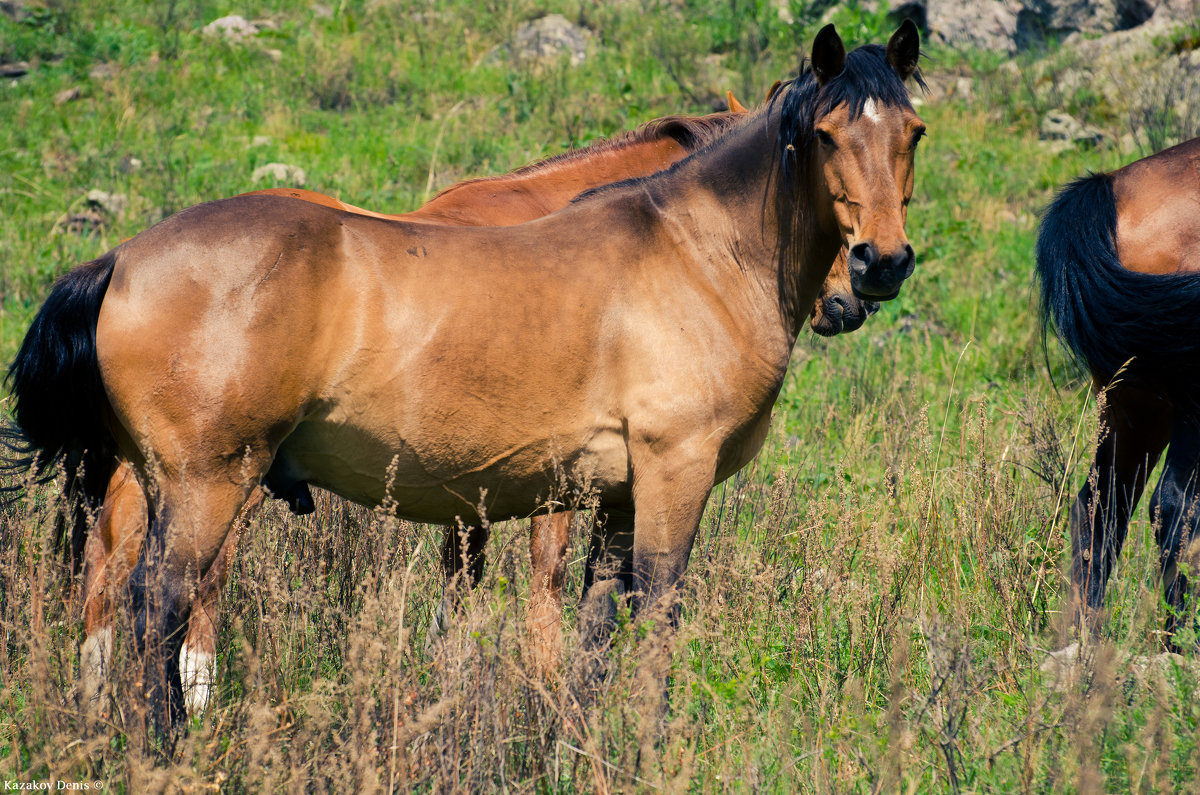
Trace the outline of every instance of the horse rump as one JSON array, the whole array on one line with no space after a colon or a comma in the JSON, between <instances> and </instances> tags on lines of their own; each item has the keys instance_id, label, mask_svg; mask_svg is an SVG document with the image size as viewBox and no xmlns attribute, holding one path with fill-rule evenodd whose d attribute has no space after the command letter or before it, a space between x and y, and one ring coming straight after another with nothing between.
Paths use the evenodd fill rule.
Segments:
<instances>
[{"instance_id":1,"label":"horse rump","mask_svg":"<svg viewBox=\"0 0 1200 795\"><path fill-rule=\"evenodd\" d=\"M1178 405L1200 405L1200 274L1184 273L1153 275L1125 269L1117 253L1117 209L1113 174L1094 174L1075 180L1060 191L1044 214L1036 243L1037 273L1041 288L1040 312L1044 341L1052 324L1058 338L1075 361L1087 368L1100 385L1119 379L1169 396Z\"/></svg>"}]
</instances>

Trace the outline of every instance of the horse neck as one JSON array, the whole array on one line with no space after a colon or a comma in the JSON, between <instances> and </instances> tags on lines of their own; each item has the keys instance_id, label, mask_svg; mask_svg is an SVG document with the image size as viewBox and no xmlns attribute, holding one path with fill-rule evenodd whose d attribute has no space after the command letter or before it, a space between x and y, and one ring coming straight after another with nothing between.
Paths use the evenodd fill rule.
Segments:
<instances>
[{"instance_id":1,"label":"horse neck","mask_svg":"<svg viewBox=\"0 0 1200 795\"><path fill-rule=\"evenodd\" d=\"M777 142L778 114L762 114L701 152L676 169L646 183L661 211L692 239L706 241L716 254L706 260L710 267L737 270L751 276L771 300L790 342L794 343L843 241L835 230L820 230L812 200L820 192L811 188L796 190L796 201L802 203L796 224L779 213L779 191L783 188L780 168L782 153Z\"/></svg>"},{"instance_id":2,"label":"horse neck","mask_svg":"<svg viewBox=\"0 0 1200 795\"><path fill-rule=\"evenodd\" d=\"M505 225L523 223L554 212L567 206L573 198L592 188L654 173L666 168L687 154L687 150L672 138L664 137L615 147L606 147L574 156L560 158L506 175L463 182L449 188L405 218L413 220L436 220L440 222L476 225Z\"/></svg>"}]
</instances>

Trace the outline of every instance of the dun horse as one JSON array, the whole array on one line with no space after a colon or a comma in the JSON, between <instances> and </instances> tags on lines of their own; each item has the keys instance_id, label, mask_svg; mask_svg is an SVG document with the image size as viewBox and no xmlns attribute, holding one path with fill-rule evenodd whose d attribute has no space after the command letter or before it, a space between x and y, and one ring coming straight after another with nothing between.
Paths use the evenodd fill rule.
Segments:
<instances>
[{"instance_id":1,"label":"dun horse","mask_svg":"<svg viewBox=\"0 0 1200 795\"><path fill-rule=\"evenodd\" d=\"M128 585L156 721L163 726L184 714L178 663L182 634L200 578L213 565L247 496L264 480L285 495L309 482L369 506L388 499L403 518L441 524L525 516L542 510L559 466L597 492L603 520L589 556L584 602L600 602L616 588L633 593L635 611L675 617L679 585L710 489L748 463L762 444L795 341L840 248L846 247L852 290L868 301L894 298L916 262L903 230L922 125L912 108L903 81L917 72L919 45L916 27L906 22L885 47L867 46L848 54L831 25L816 37L810 67L741 125L666 171L589 192L559 212L516 227L453 227L381 219L274 196L245 196L188 208L61 279L38 314L12 370L16 420L32 447L31 465L123 457L132 463L150 498L150 531Z\"/></svg>"},{"instance_id":2,"label":"dun horse","mask_svg":"<svg viewBox=\"0 0 1200 795\"><path fill-rule=\"evenodd\" d=\"M1161 572L1170 613L1165 626L1173 635L1187 603L1188 581L1176 565L1195 535L1198 466L1200 462L1200 337L1194 327L1200 300L1200 139L1194 139L1109 173L1095 174L1076 180L1060 192L1043 218L1037 245L1038 272L1042 290L1041 312L1045 329L1051 324L1070 353L1090 371L1099 400L1102 435L1087 479L1071 509L1072 562L1071 577L1076 616L1093 624L1103 603L1106 584L1125 540L1128 521L1162 452L1167 449L1165 465L1149 506L1161 555Z\"/></svg>"},{"instance_id":3,"label":"dun horse","mask_svg":"<svg viewBox=\"0 0 1200 795\"><path fill-rule=\"evenodd\" d=\"M634 132L528 166L508 175L467 181L448 188L419 210L403 215L385 215L348 204L324 194L300 189L266 189L245 195L280 195L372 217L463 225L512 225L561 208L594 181L648 175L689 154L736 123L749 111L729 94L730 112L700 117L667 117L649 122ZM121 460L109 481L102 505L89 506L97 511L97 531L80 540L89 525L84 516L76 523L74 546L83 548L85 639L81 655L85 699L97 694L107 667L112 638L113 604L107 589L128 579L148 529L146 501L131 464ZM571 512L561 510L533 518L531 539L532 589L527 618L534 659L549 671L561 656L562 587ZM197 712L207 704L215 672L217 600L239 535L237 525L203 580L180 657L185 698L189 711ZM879 305L853 296L843 250L838 257L814 305L809 327L827 337L858 328ZM477 527L464 537L454 529L446 533L442 556L448 582L465 573L469 585L480 579L486 535ZM308 513L313 505L306 485L278 495L297 513ZM238 519L241 524L258 507L264 493L255 491ZM443 599L437 621L443 622L449 604Z\"/></svg>"},{"instance_id":4,"label":"dun horse","mask_svg":"<svg viewBox=\"0 0 1200 795\"><path fill-rule=\"evenodd\" d=\"M498 226L519 224L560 209L583 190L623 179L651 174L672 164L741 121L747 110L730 96L731 111L699 117L670 116L651 121L628 134L536 163L508 175L466 181L447 188L416 212L390 216L347 204L321 193L299 189L268 189L246 194L284 196L376 218L462 226ZM113 605L106 591L109 583L124 583L135 563L148 528L146 500L131 463L121 460L110 479L98 512L97 531L80 540L88 527L85 517L76 521L72 547L83 548L84 568L85 642L81 652L85 697L97 693L110 655ZM533 518L532 547L533 588L529 621L536 654L550 662L559 655L562 578L569 526L569 513L561 511ZM216 604L239 533L237 527L201 583L199 605L192 611L181 661L188 710L197 711L206 705L214 673L216 642ZM874 307L853 297L845 269L831 271L810 323L821 330L860 324ZM456 578L467 561L472 582L478 579L487 537L473 528L465 550L458 532L447 532L442 555L448 581ZM298 514L310 513L314 505L307 484L267 484L267 488ZM261 502L264 493L255 491L238 521L243 523Z\"/></svg>"}]
</instances>

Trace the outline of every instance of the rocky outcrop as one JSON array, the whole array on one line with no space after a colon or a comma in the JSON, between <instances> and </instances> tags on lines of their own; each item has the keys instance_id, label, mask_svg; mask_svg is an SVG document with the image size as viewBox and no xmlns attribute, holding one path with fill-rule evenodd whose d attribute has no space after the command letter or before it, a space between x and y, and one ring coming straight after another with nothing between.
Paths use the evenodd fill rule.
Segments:
<instances>
[{"instance_id":1,"label":"rocky outcrop","mask_svg":"<svg viewBox=\"0 0 1200 795\"><path fill-rule=\"evenodd\" d=\"M910 18L922 26L933 39L955 46L1010 52L1036 46L1050 38L1062 39L1076 33L1103 35L1142 28L1148 24L1164 27L1200 18L1200 0L905 0L901 2L893 0L890 13L894 17Z\"/></svg>"},{"instance_id":2,"label":"rocky outcrop","mask_svg":"<svg viewBox=\"0 0 1200 795\"><path fill-rule=\"evenodd\" d=\"M295 187L303 187L308 179L305 170L295 165L273 162L260 166L253 170L251 177L253 182L267 181L279 184L283 184Z\"/></svg>"},{"instance_id":3,"label":"rocky outcrop","mask_svg":"<svg viewBox=\"0 0 1200 795\"><path fill-rule=\"evenodd\" d=\"M1011 52L1016 50L1016 38L1019 13L1021 9L1019 0L976 0L972 2L955 2L951 0L924 0L925 14L927 28L932 36L941 41L956 46L965 46L994 51ZM911 8L922 4L915 1L904 4Z\"/></svg>"},{"instance_id":4,"label":"rocky outcrop","mask_svg":"<svg viewBox=\"0 0 1200 795\"><path fill-rule=\"evenodd\" d=\"M509 46L518 60L527 61L549 59L555 59L565 53L569 55L571 66L577 66L583 63L587 54L587 45L592 36L591 32L573 24L560 14L550 14L522 25L516 32Z\"/></svg>"}]
</instances>

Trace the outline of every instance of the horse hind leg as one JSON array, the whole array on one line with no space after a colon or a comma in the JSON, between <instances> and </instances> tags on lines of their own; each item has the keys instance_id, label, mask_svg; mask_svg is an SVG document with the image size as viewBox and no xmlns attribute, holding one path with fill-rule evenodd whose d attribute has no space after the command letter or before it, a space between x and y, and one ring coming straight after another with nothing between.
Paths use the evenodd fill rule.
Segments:
<instances>
[{"instance_id":1,"label":"horse hind leg","mask_svg":"<svg viewBox=\"0 0 1200 795\"><path fill-rule=\"evenodd\" d=\"M180 723L185 715L180 664L185 629L203 576L217 558L251 489L241 484L236 470L187 475L186 484L178 478L159 478L156 497L153 501L155 518L129 583L135 636L141 658L142 692L148 693L152 720L162 731Z\"/></svg>"},{"instance_id":2,"label":"horse hind leg","mask_svg":"<svg viewBox=\"0 0 1200 795\"><path fill-rule=\"evenodd\" d=\"M106 495L95 525L87 539L84 551L83 613L85 638L80 648L80 690L84 706L95 703L110 669L116 608L112 598L111 584L126 582L137 561L147 527L147 508L144 494L129 462L121 461L110 478Z\"/></svg>"},{"instance_id":3,"label":"horse hind leg","mask_svg":"<svg viewBox=\"0 0 1200 795\"><path fill-rule=\"evenodd\" d=\"M240 511L233 527L226 537L218 556L201 580L197 597L190 612L187 635L180 652L181 681L186 709L189 715L201 714L210 704L216 683L217 639L217 621L220 594L228 579L230 568L240 540L251 517L262 504L265 494L262 489L255 489Z\"/></svg>"},{"instance_id":4,"label":"horse hind leg","mask_svg":"<svg viewBox=\"0 0 1200 795\"><path fill-rule=\"evenodd\" d=\"M1125 540L1129 519L1144 490L1147 480L1170 436L1170 405L1161 396L1122 385L1104 391L1100 404L1102 435L1089 475L1070 510L1072 550L1071 576L1073 607L1071 612L1076 624L1096 625L1103 605L1107 582Z\"/></svg>"},{"instance_id":5,"label":"horse hind leg","mask_svg":"<svg viewBox=\"0 0 1200 795\"><path fill-rule=\"evenodd\" d=\"M486 547L489 536L489 528L482 526L461 526L446 526L441 553L441 562L445 578L443 592L430 626L429 640L442 636L448 631L452 618L461 608L461 589L471 590L480 581L486 561Z\"/></svg>"},{"instance_id":6,"label":"horse hind leg","mask_svg":"<svg viewBox=\"0 0 1200 795\"><path fill-rule=\"evenodd\" d=\"M1169 614L1165 625L1169 648L1177 651L1174 636L1188 616L1190 604L1188 577L1179 568L1180 553L1187 553L1197 535L1200 490L1197 483L1200 471L1200 417L1184 417L1175 423L1162 475L1151 499L1151 516L1160 552L1161 575Z\"/></svg>"}]
</instances>

